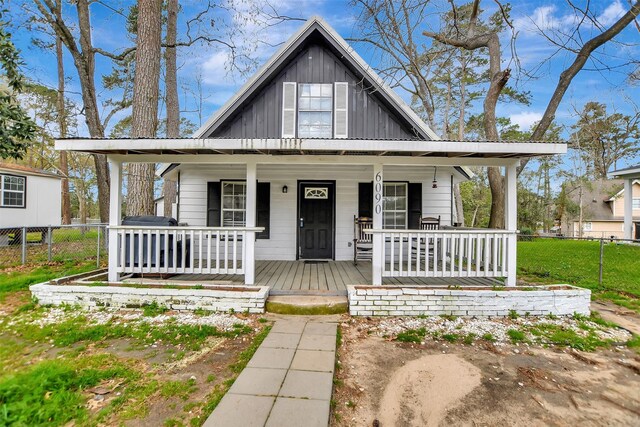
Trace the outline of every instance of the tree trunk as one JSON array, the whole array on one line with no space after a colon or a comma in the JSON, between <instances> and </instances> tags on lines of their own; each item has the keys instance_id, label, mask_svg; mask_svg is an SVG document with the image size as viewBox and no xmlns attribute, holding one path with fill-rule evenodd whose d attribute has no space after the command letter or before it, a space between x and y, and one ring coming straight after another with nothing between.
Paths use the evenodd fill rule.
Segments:
<instances>
[{"instance_id":1,"label":"tree trunk","mask_svg":"<svg viewBox=\"0 0 640 427\"><path fill-rule=\"evenodd\" d=\"M494 33L489 39L488 43L489 59L489 68L491 79L490 85L483 104L485 134L488 140L499 141L499 135L497 130L496 107L499 96L502 90L505 86L510 76L510 69L501 70L501 61L500 42L498 36ZM499 167L488 167L488 177L492 198L489 228L504 228L505 222L505 189L504 180Z\"/></svg>"},{"instance_id":2,"label":"tree trunk","mask_svg":"<svg viewBox=\"0 0 640 427\"><path fill-rule=\"evenodd\" d=\"M56 56L58 81L57 104L56 102L59 131L59 137L64 138L67 136L66 115L64 99L65 87L65 79L63 59L62 41L60 37L56 37ZM62 202L62 224L66 225L71 224L71 207L69 189L69 177L68 156L66 151L60 151L59 156L59 169L63 176L61 184L62 186L61 194ZM56 19L62 20L62 0L56 0Z\"/></svg>"},{"instance_id":3,"label":"tree trunk","mask_svg":"<svg viewBox=\"0 0 640 427\"><path fill-rule=\"evenodd\" d=\"M176 51L175 45L177 36L177 24L178 0L167 0L167 20L165 58L166 69L165 84L166 110L166 136L169 138L176 138L180 136L180 120L179 103L177 85L177 74ZM176 201L177 183L165 177L163 185L164 207L164 216L172 217L172 206Z\"/></svg>"},{"instance_id":4,"label":"tree trunk","mask_svg":"<svg viewBox=\"0 0 640 427\"><path fill-rule=\"evenodd\" d=\"M72 56L80 83L84 114L89 133L92 138L104 138L104 130L99 117L95 84L95 69L94 52L91 39L91 26L88 0L77 0L75 4L78 17L78 26L80 49L77 44L73 34L62 18L56 11L56 6L48 0L33 0L43 18L65 45ZM107 222L109 215L109 176L106 156L95 154L93 158L95 163L100 218L102 222Z\"/></svg>"},{"instance_id":5,"label":"tree trunk","mask_svg":"<svg viewBox=\"0 0 640 427\"><path fill-rule=\"evenodd\" d=\"M139 11L137 25L137 45L135 58L136 62L132 110L132 138L151 138L155 137L157 126L161 48L161 17L162 0L138 0L138 7ZM155 164L134 163L129 165L127 204L127 215L154 215L154 190Z\"/></svg>"},{"instance_id":6,"label":"tree trunk","mask_svg":"<svg viewBox=\"0 0 640 427\"><path fill-rule=\"evenodd\" d=\"M76 6L78 17L78 23L80 36L79 40L82 52L70 49L74 58L74 62L78 71L82 94L85 117L90 136L94 138L104 138L104 129L100 120L95 83L95 54L93 49L89 7L89 0L77 0ZM101 154L92 154L95 164L98 192L98 200L101 222L106 223L109 219L109 171L106 156Z\"/></svg>"}]
</instances>

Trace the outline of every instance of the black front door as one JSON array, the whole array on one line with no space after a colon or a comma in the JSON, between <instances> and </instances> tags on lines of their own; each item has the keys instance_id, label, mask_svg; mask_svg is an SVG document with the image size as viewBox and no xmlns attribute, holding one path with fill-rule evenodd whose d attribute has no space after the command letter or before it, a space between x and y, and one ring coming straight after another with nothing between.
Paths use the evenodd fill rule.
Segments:
<instances>
[{"instance_id":1,"label":"black front door","mask_svg":"<svg viewBox=\"0 0 640 427\"><path fill-rule=\"evenodd\" d=\"M298 187L298 235L299 259L333 259L334 233L335 182L299 182Z\"/></svg>"},{"instance_id":2,"label":"black front door","mask_svg":"<svg viewBox=\"0 0 640 427\"><path fill-rule=\"evenodd\" d=\"M640 240L640 223L635 223L635 235L634 239L636 240Z\"/></svg>"}]
</instances>

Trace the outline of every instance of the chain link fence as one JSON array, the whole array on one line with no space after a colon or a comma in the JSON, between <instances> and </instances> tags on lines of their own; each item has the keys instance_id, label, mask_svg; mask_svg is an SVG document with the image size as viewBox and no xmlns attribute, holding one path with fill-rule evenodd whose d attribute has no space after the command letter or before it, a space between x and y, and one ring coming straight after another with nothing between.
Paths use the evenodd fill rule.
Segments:
<instances>
[{"instance_id":1,"label":"chain link fence","mask_svg":"<svg viewBox=\"0 0 640 427\"><path fill-rule=\"evenodd\" d=\"M95 260L97 267L106 262L108 253L106 236L106 224L80 224L74 225L48 226L40 227L36 226L4 228L0 228L0 269L29 264L30 265L51 262L84 261Z\"/></svg>"},{"instance_id":2,"label":"chain link fence","mask_svg":"<svg viewBox=\"0 0 640 427\"><path fill-rule=\"evenodd\" d=\"M628 287L640 291L640 240L619 239L612 236L602 238L529 235L519 234L518 239L518 264L520 272L526 275L543 278L555 278L568 280L577 284L585 283L624 288Z\"/></svg>"}]
</instances>

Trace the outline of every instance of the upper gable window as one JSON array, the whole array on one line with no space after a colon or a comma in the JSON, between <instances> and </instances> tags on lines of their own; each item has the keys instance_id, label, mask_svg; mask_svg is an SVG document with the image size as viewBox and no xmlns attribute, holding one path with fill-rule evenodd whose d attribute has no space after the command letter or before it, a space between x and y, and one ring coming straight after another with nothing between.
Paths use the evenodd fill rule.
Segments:
<instances>
[{"instance_id":1,"label":"upper gable window","mask_svg":"<svg viewBox=\"0 0 640 427\"><path fill-rule=\"evenodd\" d=\"M349 84L345 82L337 82L331 84L284 82L282 100L282 138L348 138L348 102Z\"/></svg>"},{"instance_id":2,"label":"upper gable window","mask_svg":"<svg viewBox=\"0 0 640 427\"><path fill-rule=\"evenodd\" d=\"M298 112L298 137L303 138L331 138L333 134L332 124L333 110L333 84L300 84L299 89Z\"/></svg>"}]
</instances>

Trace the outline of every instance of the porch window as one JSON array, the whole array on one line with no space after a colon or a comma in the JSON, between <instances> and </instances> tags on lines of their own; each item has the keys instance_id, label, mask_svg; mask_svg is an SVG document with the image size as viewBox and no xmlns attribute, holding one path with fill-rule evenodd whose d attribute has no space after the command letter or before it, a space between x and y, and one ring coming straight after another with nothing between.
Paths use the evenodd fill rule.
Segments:
<instances>
[{"instance_id":1,"label":"porch window","mask_svg":"<svg viewBox=\"0 0 640 427\"><path fill-rule=\"evenodd\" d=\"M385 182L383 186L383 228L388 229L407 229L407 183L387 183Z\"/></svg>"},{"instance_id":2,"label":"porch window","mask_svg":"<svg viewBox=\"0 0 640 427\"><path fill-rule=\"evenodd\" d=\"M303 138L332 138L333 108L333 84L299 84L298 114L298 137Z\"/></svg>"},{"instance_id":3,"label":"porch window","mask_svg":"<svg viewBox=\"0 0 640 427\"><path fill-rule=\"evenodd\" d=\"M225 227L243 227L246 223L246 182L242 182L222 181L222 225Z\"/></svg>"},{"instance_id":4,"label":"porch window","mask_svg":"<svg viewBox=\"0 0 640 427\"><path fill-rule=\"evenodd\" d=\"M26 179L25 177L6 175L0 175L0 206L5 207L12 207L25 208L25 203Z\"/></svg>"},{"instance_id":5,"label":"porch window","mask_svg":"<svg viewBox=\"0 0 640 427\"><path fill-rule=\"evenodd\" d=\"M640 210L640 198L633 198L632 203L632 209L636 210Z\"/></svg>"}]
</instances>

